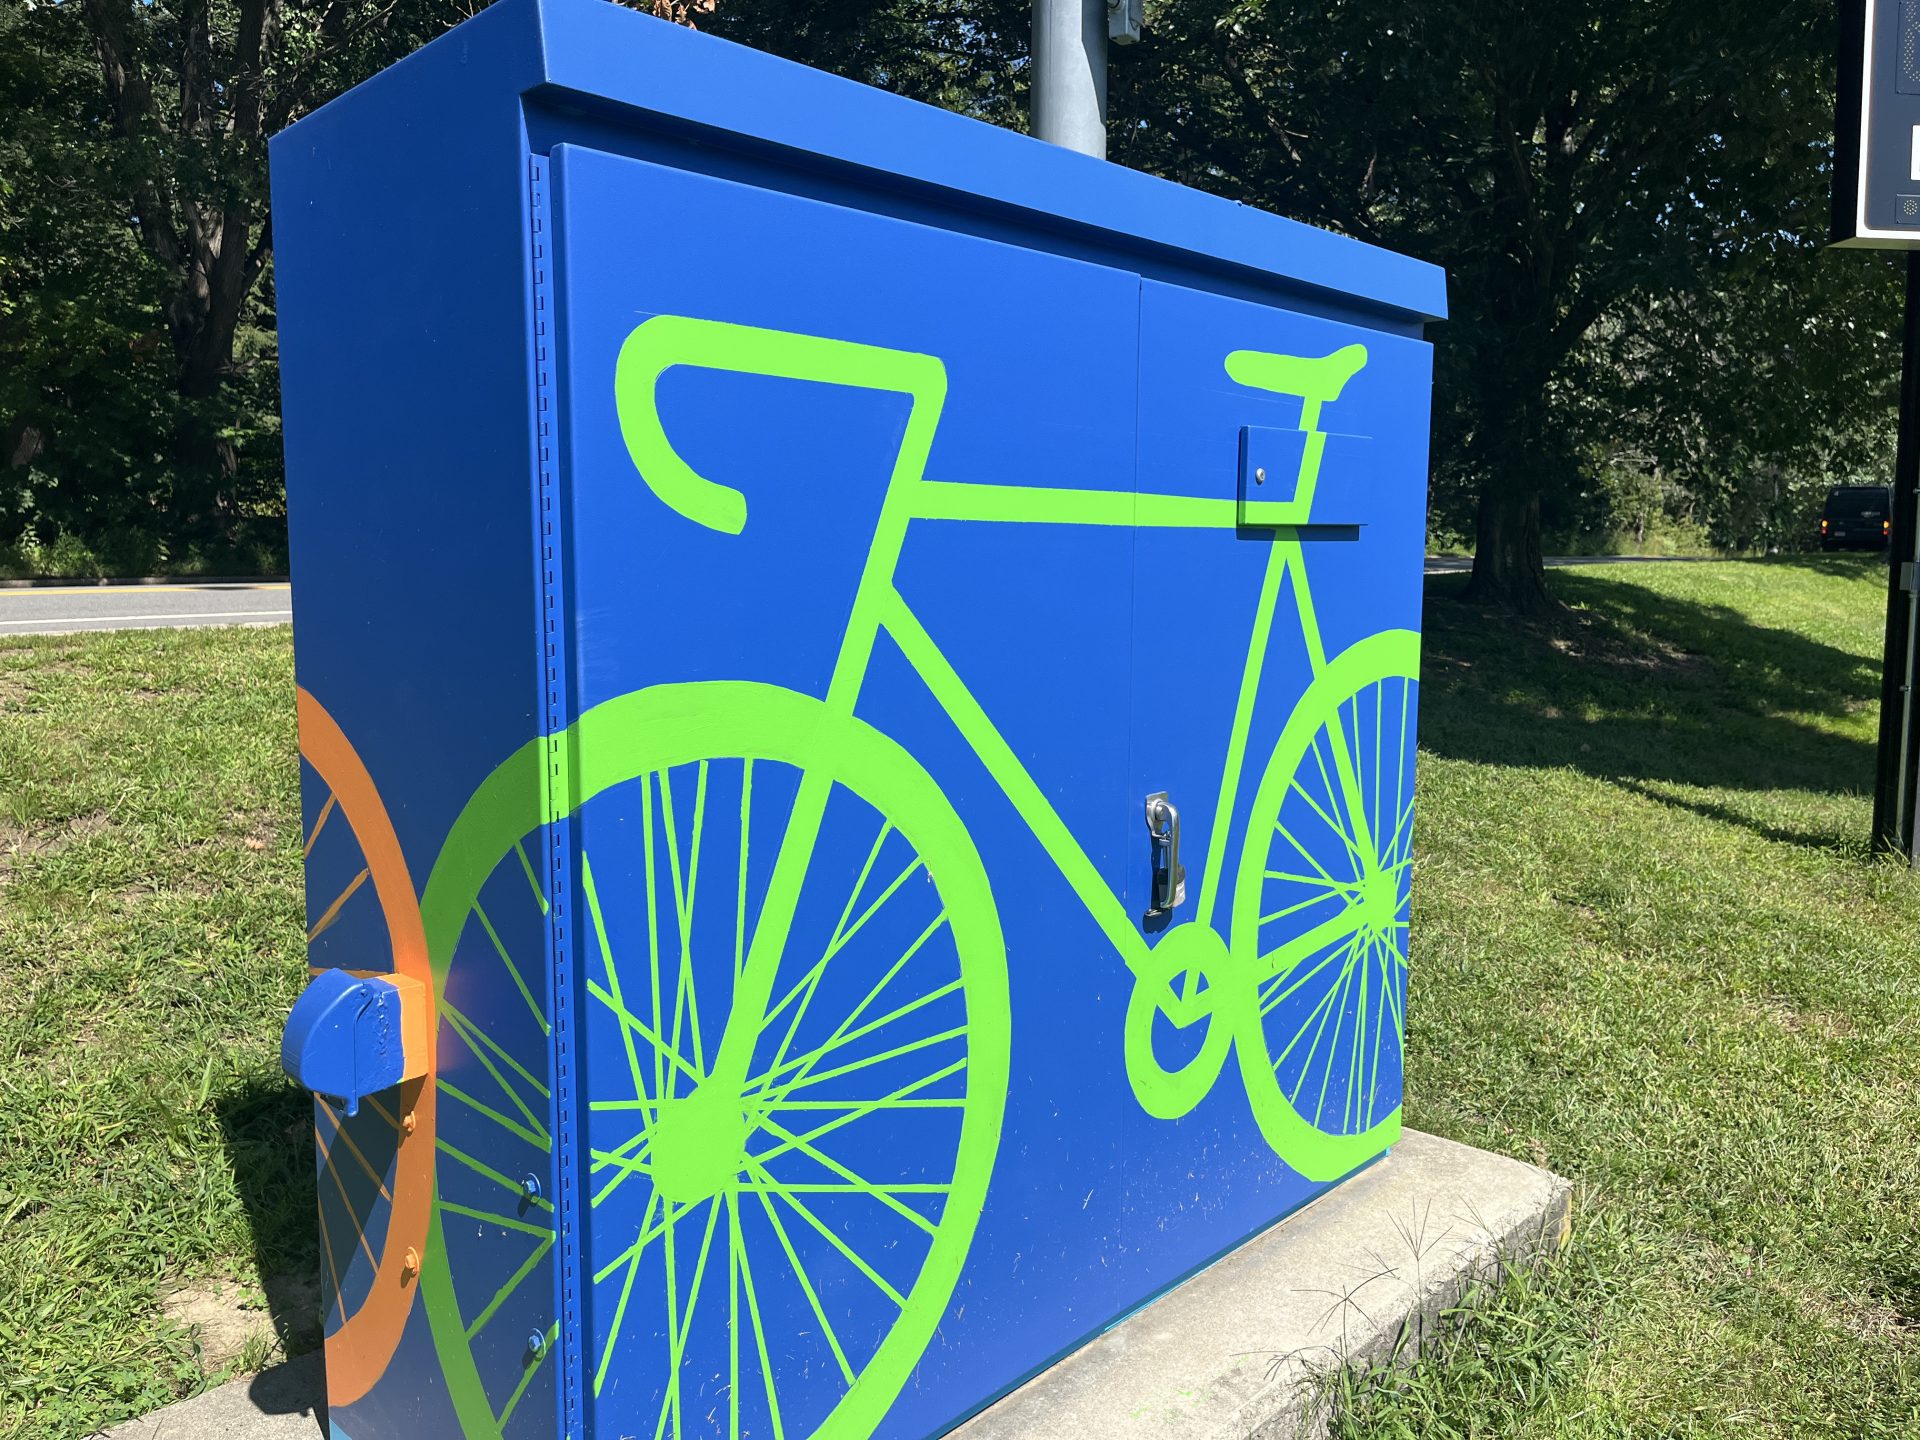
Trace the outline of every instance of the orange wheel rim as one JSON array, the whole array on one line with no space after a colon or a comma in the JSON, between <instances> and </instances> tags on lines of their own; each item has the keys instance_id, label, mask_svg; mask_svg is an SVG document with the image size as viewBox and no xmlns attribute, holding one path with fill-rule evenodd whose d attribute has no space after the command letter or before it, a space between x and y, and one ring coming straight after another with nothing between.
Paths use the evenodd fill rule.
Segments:
<instances>
[{"instance_id":1,"label":"orange wheel rim","mask_svg":"<svg viewBox=\"0 0 1920 1440\"><path fill-rule=\"evenodd\" d=\"M430 1012L424 1026L428 1048L426 1075L399 1088L400 1112L387 1117L397 1128L387 1231L366 1297L349 1313L344 1295L337 1296L342 1318L325 1343L328 1404L345 1405L362 1398L382 1376L402 1336L418 1286L420 1258L425 1254L434 1185L435 1024ZM360 847L390 939L394 972L419 980L431 1010L433 985L417 896L391 820L361 759L331 715L304 688L297 691L300 753L325 783Z\"/></svg>"}]
</instances>

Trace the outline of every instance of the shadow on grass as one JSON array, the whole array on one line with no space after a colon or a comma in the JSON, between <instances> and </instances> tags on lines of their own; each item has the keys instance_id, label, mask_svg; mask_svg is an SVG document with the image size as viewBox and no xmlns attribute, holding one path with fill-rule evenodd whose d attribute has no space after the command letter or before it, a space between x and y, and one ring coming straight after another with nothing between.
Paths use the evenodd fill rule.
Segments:
<instances>
[{"instance_id":1,"label":"shadow on grass","mask_svg":"<svg viewBox=\"0 0 1920 1440\"><path fill-rule=\"evenodd\" d=\"M321 1318L314 1301L321 1262L316 1227L315 1158L312 1099L285 1082L254 1079L218 1101L218 1117L237 1188L247 1213L258 1268L273 1328L290 1358L318 1348L322 1341ZM298 1383L275 1382L270 1369L253 1385L252 1398L269 1413L302 1413L314 1408L321 1433L327 1431L323 1383L308 1385L301 1370ZM318 1293L331 1295L322 1280Z\"/></svg>"},{"instance_id":2,"label":"shadow on grass","mask_svg":"<svg viewBox=\"0 0 1920 1440\"><path fill-rule=\"evenodd\" d=\"M1910 1256L1904 1261L1897 1259L1881 1269L1870 1291L1882 1312L1881 1323L1907 1331L1920 1330L1920 1264Z\"/></svg>"},{"instance_id":3,"label":"shadow on grass","mask_svg":"<svg viewBox=\"0 0 1920 1440\"><path fill-rule=\"evenodd\" d=\"M1739 826L1768 841L1816 849L1858 851L1863 858L1870 853L1867 835L1841 835L1826 831L1799 829L1757 818L1724 804L1672 793L1638 781L1623 779L1614 782L1622 788L1645 799L1724 824Z\"/></svg>"},{"instance_id":4,"label":"shadow on grass","mask_svg":"<svg viewBox=\"0 0 1920 1440\"><path fill-rule=\"evenodd\" d=\"M1828 847L1835 837L1767 825L1724 804L1663 793L1667 784L1756 791L1786 789L1837 794L1870 791L1874 774L1874 744L1858 737L1860 711L1878 711L1879 663L1790 630L1760 625L1730 607L1670 596L1631 581L1555 574L1554 592L1576 608L1547 620L1527 623L1459 600L1465 578L1448 576L1429 581L1425 623L1421 726L1423 747L1439 755L1493 765L1572 768L1650 797L1790 843ZM1837 555L1768 563L1790 584L1793 570L1858 577L1871 562ZM1851 719L1852 736L1820 723Z\"/></svg>"}]
</instances>

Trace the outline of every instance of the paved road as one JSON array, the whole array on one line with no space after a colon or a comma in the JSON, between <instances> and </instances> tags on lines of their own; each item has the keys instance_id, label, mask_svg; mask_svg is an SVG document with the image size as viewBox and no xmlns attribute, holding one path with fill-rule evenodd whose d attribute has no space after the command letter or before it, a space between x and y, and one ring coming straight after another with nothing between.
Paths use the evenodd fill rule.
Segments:
<instances>
[{"instance_id":1,"label":"paved road","mask_svg":"<svg viewBox=\"0 0 1920 1440\"><path fill-rule=\"evenodd\" d=\"M52 634L99 630L170 628L285 623L291 619L291 596L286 582L237 582L229 583L18 588L0 587L0 637L15 634ZM1643 563L1637 557L1552 557L1545 562L1551 567ZM1427 559L1427 575L1469 571L1470 558L1435 558ZM1708 557L1667 557L1688 560Z\"/></svg>"},{"instance_id":2,"label":"paved road","mask_svg":"<svg viewBox=\"0 0 1920 1440\"><path fill-rule=\"evenodd\" d=\"M1713 556L1657 557L1608 556L1547 557L1544 562L1548 568L1651 563L1697 563L1718 559ZM1425 573L1429 575L1467 572L1471 570L1473 562L1471 557L1427 557Z\"/></svg>"},{"instance_id":3,"label":"paved road","mask_svg":"<svg viewBox=\"0 0 1920 1440\"><path fill-rule=\"evenodd\" d=\"M0 588L0 635L73 633L84 631L246 625L285 623L291 619L291 592L285 582L243 582L182 585Z\"/></svg>"}]
</instances>

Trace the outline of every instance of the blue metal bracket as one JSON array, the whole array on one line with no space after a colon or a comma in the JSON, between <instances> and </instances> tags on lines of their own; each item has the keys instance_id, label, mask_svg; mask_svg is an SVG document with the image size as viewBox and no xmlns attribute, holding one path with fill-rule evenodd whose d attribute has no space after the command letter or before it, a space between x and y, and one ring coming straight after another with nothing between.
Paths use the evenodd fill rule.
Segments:
<instances>
[{"instance_id":1,"label":"blue metal bracket","mask_svg":"<svg viewBox=\"0 0 1920 1440\"><path fill-rule=\"evenodd\" d=\"M1367 436L1248 425L1241 428L1237 493L1240 523L1255 526L1278 523L1344 527L1359 524L1377 502L1362 489L1375 463L1372 440ZM1298 505L1299 513L1277 521L1272 518L1274 505ZM1302 487L1307 464L1314 465L1314 486ZM1308 448L1316 435L1320 444L1317 457Z\"/></svg>"},{"instance_id":2,"label":"blue metal bracket","mask_svg":"<svg viewBox=\"0 0 1920 1440\"><path fill-rule=\"evenodd\" d=\"M416 1056L410 1065L406 1041L409 991L423 992L418 982L402 977L361 976L342 969L325 969L314 976L294 1006L282 1035L281 1062L284 1073L305 1089L343 1101L346 1115L356 1115L360 1099L424 1073L424 1055Z\"/></svg>"},{"instance_id":3,"label":"blue metal bracket","mask_svg":"<svg viewBox=\"0 0 1920 1440\"><path fill-rule=\"evenodd\" d=\"M1296 499L1309 436L1299 429L1283 429L1248 425L1241 429L1239 477L1239 499L1243 505L1252 502L1290 502Z\"/></svg>"}]
</instances>

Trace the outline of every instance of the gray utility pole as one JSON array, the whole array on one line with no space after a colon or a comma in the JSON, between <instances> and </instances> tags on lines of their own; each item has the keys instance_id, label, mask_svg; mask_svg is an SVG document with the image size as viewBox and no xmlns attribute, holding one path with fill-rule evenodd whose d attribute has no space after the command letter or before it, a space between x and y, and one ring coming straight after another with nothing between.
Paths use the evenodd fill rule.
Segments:
<instances>
[{"instance_id":1,"label":"gray utility pole","mask_svg":"<svg viewBox=\"0 0 1920 1440\"><path fill-rule=\"evenodd\" d=\"M1106 156L1108 0L1034 0L1032 13L1030 129L1036 138L1102 159Z\"/></svg>"}]
</instances>

